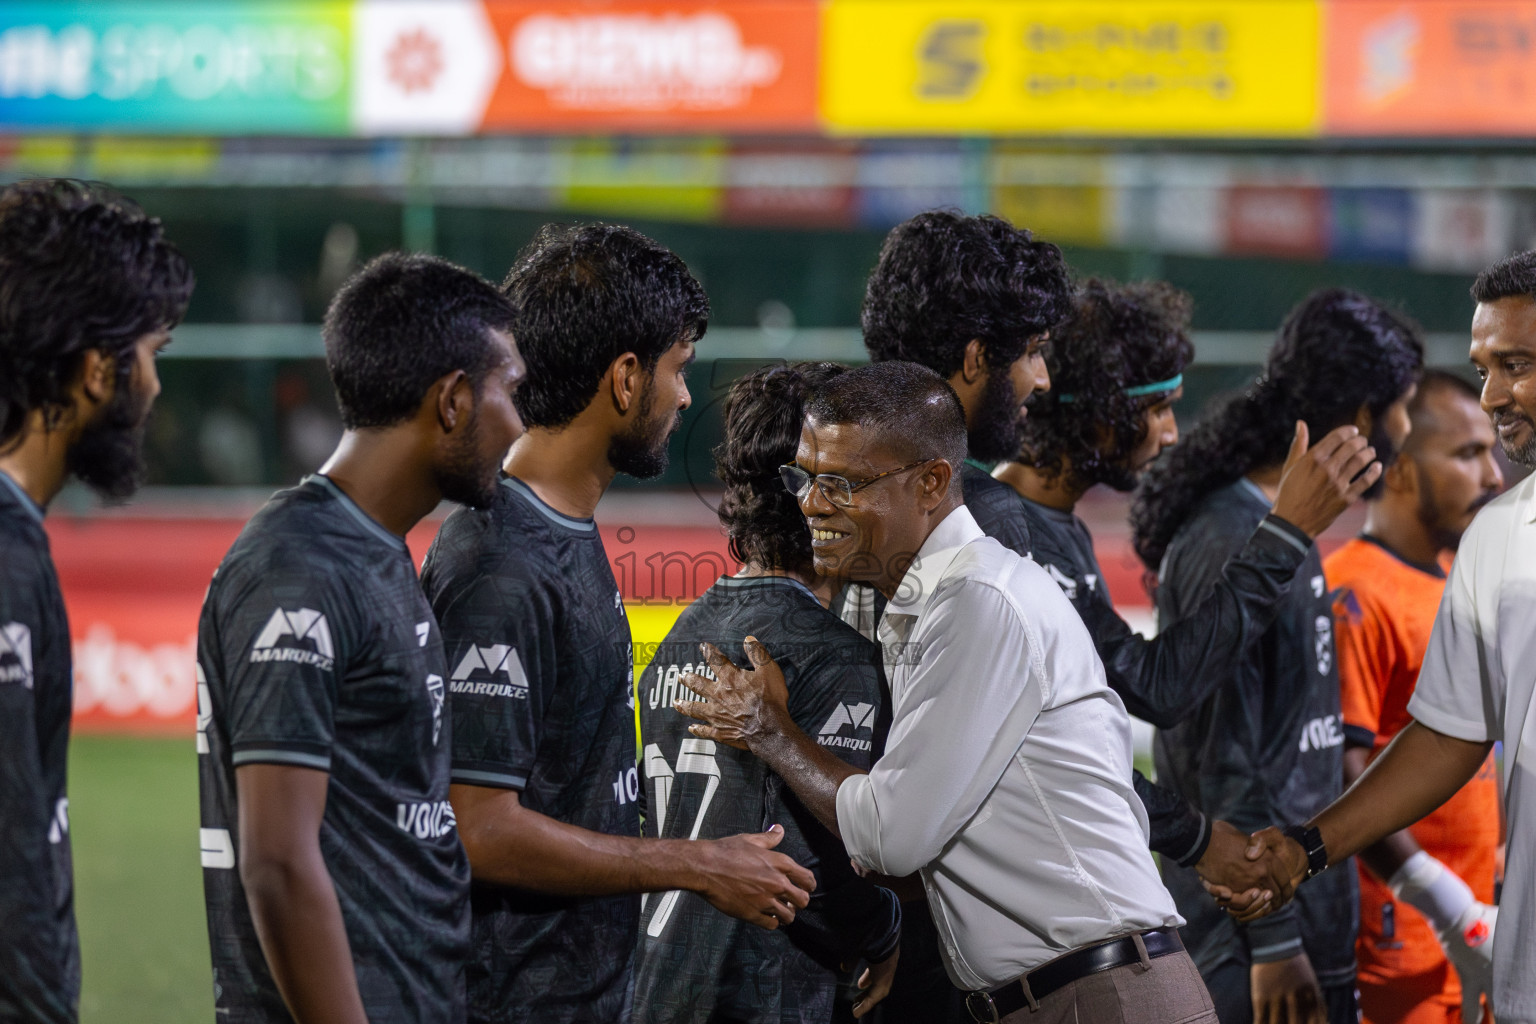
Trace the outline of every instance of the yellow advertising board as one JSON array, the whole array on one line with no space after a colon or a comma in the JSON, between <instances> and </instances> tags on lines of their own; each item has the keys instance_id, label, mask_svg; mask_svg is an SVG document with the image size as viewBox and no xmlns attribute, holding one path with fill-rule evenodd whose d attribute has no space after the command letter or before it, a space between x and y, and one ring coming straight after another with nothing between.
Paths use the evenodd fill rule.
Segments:
<instances>
[{"instance_id":1,"label":"yellow advertising board","mask_svg":"<svg viewBox=\"0 0 1536 1024\"><path fill-rule=\"evenodd\" d=\"M1102 154L1081 152L1054 152L1017 148L1017 144L1004 144L991 154L989 177L993 185L991 211L1053 242L1101 246L1107 241L1113 192L1103 187L1104 173Z\"/></svg>"},{"instance_id":2,"label":"yellow advertising board","mask_svg":"<svg viewBox=\"0 0 1536 1024\"><path fill-rule=\"evenodd\" d=\"M867 134L1026 134L1291 137L1316 135L1319 121L1320 0L1003 0L960 2L925 0L829 0L823 12L822 118L832 132Z\"/></svg>"}]
</instances>

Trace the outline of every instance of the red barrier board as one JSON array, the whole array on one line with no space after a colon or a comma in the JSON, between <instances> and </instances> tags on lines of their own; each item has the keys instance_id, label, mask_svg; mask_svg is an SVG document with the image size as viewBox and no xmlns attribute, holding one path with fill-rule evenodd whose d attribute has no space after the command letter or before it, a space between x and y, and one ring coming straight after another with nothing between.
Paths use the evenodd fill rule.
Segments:
<instances>
[{"instance_id":1,"label":"red barrier board","mask_svg":"<svg viewBox=\"0 0 1536 1024\"><path fill-rule=\"evenodd\" d=\"M196 711L194 663L197 625L203 598L214 571L244 523L236 519L71 518L55 513L47 521L50 542L70 617L75 663L75 725L80 730L188 734L193 730ZM605 525L601 530L624 600L632 608L676 608L691 602L720 575L737 569L718 531L707 528ZM428 519L407 538L418 565L441 522Z\"/></svg>"}]
</instances>

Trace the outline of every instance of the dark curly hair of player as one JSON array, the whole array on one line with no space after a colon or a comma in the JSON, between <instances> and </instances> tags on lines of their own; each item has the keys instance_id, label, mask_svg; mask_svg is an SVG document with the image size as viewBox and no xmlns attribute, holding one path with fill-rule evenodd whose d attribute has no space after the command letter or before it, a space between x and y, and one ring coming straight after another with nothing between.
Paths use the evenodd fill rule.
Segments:
<instances>
[{"instance_id":1,"label":"dark curly hair of player","mask_svg":"<svg viewBox=\"0 0 1536 1024\"><path fill-rule=\"evenodd\" d=\"M1164 282L1150 281L1119 285L1093 277L1079 284L1071 317L1054 329L1046 357L1053 390L1035 395L1021 430L1021 450L1017 460L1055 478L1065 471L1080 490L1101 482L1123 492L1135 488L1138 475L1125 462L1146 436L1146 409L1165 398L1166 394L1128 395L1126 390L1170 380L1181 374L1195 354L1188 332L1193 303L1190 295Z\"/></svg>"},{"instance_id":2,"label":"dark curly hair of player","mask_svg":"<svg viewBox=\"0 0 1536 1024\"><path fill-rule=\"evenodd\" d=\"M570 422L591 402L609 365L625 352L634 352L648 374L676 342L697 342L704 334L711 309L704 290L678 255L629 227L604 224L567 225L544 225L517 257L501 288L518 309L513 335L529 372L514 401L527 427L558 428Z\"/></svg>"},{"instance_id":3,"label":"dark curly hair of player","mask_svg":"<svg viewBox=\"0 0 1536 1024\"><path fill-rule=\"evenodd\" d=\"M1151 574L1156 572L1175 533L1208 494L1257 468L1282 463L1288 453L1297 420L1305 421L1313 443L1332 430L1353 421L1362 405L1377 419L1414 384L1422 367L1423 347L1418 326L1367 296L1350 290L1333 288L1313 292L1289 314L1268 357L1265 370L1250 389L1215 401L1181 443L1147 472L1134 500L1131 515L1134 547ZM1389 452L1389 441L1372 438L1379 454Z\"/></svg>"},{"instance_id":4,"label":"dark curly hair of player","mask_svg":"<svg viewBox=\"0 0 1536 1024\"><path fill-rule=\"evenodd\" d=\"M29 412L40 409L51 429L70 405L69 394L87 351L100 350L115 361L117 394L127 394L135 362L134 345L141 336L174 327L183 318L194 287L194 274L179 250L164 238L161 222L107 186L66 179L36 179L13 184L0 193L0 451L19 444Z\"/></svg>"},{"instance_id":5,"label":"dark curly hair of player","mask_svg":"<svg viewBox=\"0 0 1536 1024\"><path fill-rule=\"evenodd\" d=\"M808 395L848 369L835 362L803 362L761 368L733 382L724 405L724 441L714 449L715 472L726 488L717 513L729 537L729 551L736 560L765 568L811 572L813 561L809 530L795 497L786 489L779 475L779 467L794 460L802 430L804 402Z\"/></svg>"},{"instance_id":6,"label":"dark curly hair of player","mask_svg":"<svg viewBox=\"0 0 1536 1024\"><path fill-rule=\"evenodd\" d=\"M1029 339L1053 328L1071 312L1071 284L1061 250L996 216L966 216L950 210L933 210L916 215L893 229L886 238L867 284L860 318L866 345L873 361L904 360L924 365L947 380L962 367L966 345L974 338L982 342L988 367L1002 373L1025 352Z\"/></svg>"}]
</instances>

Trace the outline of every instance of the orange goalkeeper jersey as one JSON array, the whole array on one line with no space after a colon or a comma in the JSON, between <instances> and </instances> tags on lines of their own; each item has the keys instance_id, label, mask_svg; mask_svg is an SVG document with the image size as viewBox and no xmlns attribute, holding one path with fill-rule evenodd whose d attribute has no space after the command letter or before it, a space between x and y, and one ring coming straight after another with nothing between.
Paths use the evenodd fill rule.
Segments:
<instances>
[{"instance_id":1,"label":"orange goalkeeper jersey","mask_svg":"<svg viewBox=\"0 0 1536 1024\"><path fill-rule=\"evenodd\" d=\"M1351 744L1371 746L1373 759L1411 719L1407 711L1445 585L1444 565L1422 566L1406 562L1373 538L1361 537L1347 543L1325 560L1325 575L1335 594L1336 641L1346 737ZM1369 1024L1458 1020L1460 985L1427 921L1412 907L1394 900L1387 886L1358 861L1362 907L1357 951L1362 1004ZM1422 847L1465 881L1479 900L1492 903L1496 852L1500 831L1496 770L1491 754L1476 776L1448 802L1409 830Z\"/></svg>"}]
</instances>

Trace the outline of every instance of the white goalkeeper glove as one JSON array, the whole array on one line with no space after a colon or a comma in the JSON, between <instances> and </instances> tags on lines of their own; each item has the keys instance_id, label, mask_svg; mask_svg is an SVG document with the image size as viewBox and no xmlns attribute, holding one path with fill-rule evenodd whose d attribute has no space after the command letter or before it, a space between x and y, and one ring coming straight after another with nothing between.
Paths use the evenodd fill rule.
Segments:
<instances>
[{"instance_id":1,"label":"white goalkeeper glove","mask_svg":"<svg viewBox=\"0 0 1536 1024\"><path fill-rule=\"evenodd\" d=\"M1477 901L1469 887L1442 863L1425 852L1419 851L1407 860L1388 883L1395 897L1419 910L1433 927L1447 957L1455 968L1461 981L1464 1024L1475 1024L1482 1019L1481 1003L1483 994L1491 994L1492 972L1492 941L1498 913L1497 907Z\"/></svg>"}]
</instances>

